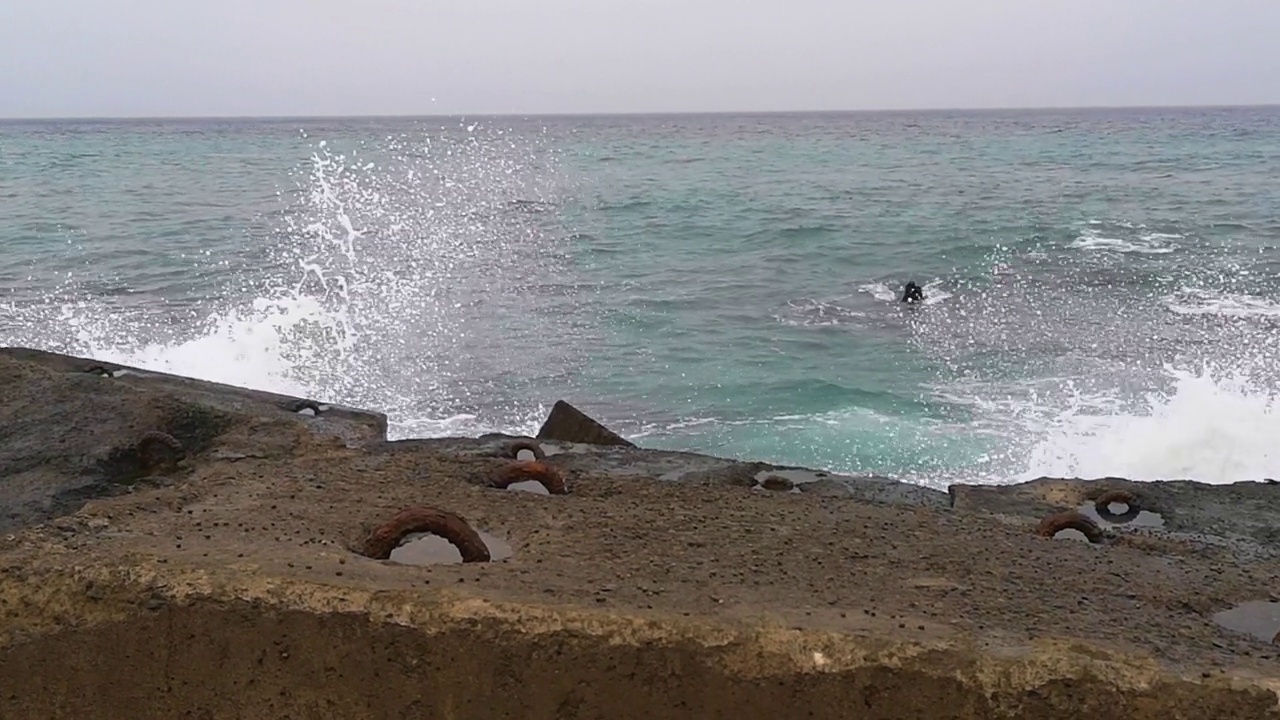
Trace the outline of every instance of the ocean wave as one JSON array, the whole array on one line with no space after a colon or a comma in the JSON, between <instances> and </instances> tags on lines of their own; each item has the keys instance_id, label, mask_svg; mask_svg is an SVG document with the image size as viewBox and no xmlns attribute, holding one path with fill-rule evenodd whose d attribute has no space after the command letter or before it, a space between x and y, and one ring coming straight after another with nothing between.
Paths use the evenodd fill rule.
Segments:
<instances>
[{"instance_id":1,"label":"ocean wave","mask_svg":"<svg viewBox=\"0 0 1280 720\"><path fill-rule=\"evenodd\" d=\"M1078 391L1071 379L1042 379L999 396L972 388L941 389L934 399L966 407L965 417L952 419L871 408L860 402L821 413L781 413L736 419L702 416L651 424L633 438L645 438L647 446L706 450L731 447L733 456L842 472L866 472L869 466L898 479L941 489L954 482L1005 484L1043 477L1122 477L1137 481L1186 479L1215 484L1280 478L1280 450L1273 441L1280 432L1280 390L1243 373L1226 372L1210 367L1193 370L1165 366L1163 373L1169 387L1127 401L1112 392Z\"/></svg>"},{"instance_id":2,"label":"ocean wave","mask_svg":"<svg viewBox=\"0 0 1280 720\"><path fill-rule=\"evenodd\" d=\"M776 321L788 326L799 327L823 327L840 325L852 320L868 318L868 313L841 306L835 303L809 299L788 301L786 312L773 315Z\"/></svg>"},{"instance_id":3,"label":"ocean wave","mask_svg":"<svg viewBox=\"0 0 1280 720\"><path fill-rule=\"evenodd\" d=\"M1113 252L1158 255L1173 253L1176 249L1162 242L1170 237L1157 234L1150 234L1142 235L1133 241L1120 238L1107 237L1086 231L1071 244L1071 248L1093 251L1109 251Z\"/></svg>"},{"instance_id":4,"label":"ocean wave","mask_svg":"<svg viewBox=\"0 0 1280 720\"><path fill-rule=\"evenodd\" d=\"M1257 296L1196 288L1184 288L1164 298L1165 306L1171 311L1180 315L1211 315L1240 318L1253 317L1280 317L1280 302Z\"/></svg>"},{"instance_id":5,"label":"ocean wave","mask_svg":"<svg viewBox=\"0 0 1280 720\"><path fill-rule=\"evenodd\" d=\"M1125 409L1106 402L1106 398L1079 398L1056 415L1049 417L1024 455L1026 461L1015 479L1026 480L1041 476L1093 478L1115 476L1141 481L1187 479L1220 484L1280 477L1280 451L1274 439L1280 435L1280 391L1243 373L1219 371L1207 366L1195 371L1166 366L1164 372L1172 382L1170 390L1148 393L1142 403Z\"/></svg>"},{"instance_id":6,"label":"ocean wave","mask_svg":"<svg viewBox=\"0 0 1280 720\"><path fill-rule=\"evenodd\" d=\"M814 413L782 413L743 418L705 416L647 424L638 432L627 435L634 440L642 440L649 448L727 453L734 457L789 466L799 466L839 473L864 474L871 468L899 479L941 489L945 487L941 470L957 464L966 465L985 458L985 446L975 443L962 426L927 417L880 411L858 403L838 409Z\"/></svg>"}]
</instances>

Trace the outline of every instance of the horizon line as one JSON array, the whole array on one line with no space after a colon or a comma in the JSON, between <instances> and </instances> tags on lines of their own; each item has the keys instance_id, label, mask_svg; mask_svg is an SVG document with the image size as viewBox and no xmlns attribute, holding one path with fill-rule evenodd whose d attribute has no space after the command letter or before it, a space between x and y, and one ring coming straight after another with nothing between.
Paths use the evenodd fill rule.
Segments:
<instances>
[{"instance_id":1,"label":"horizon line","mask_svg":"<svg viewBox=\"0 0 1280 720\"><path fill-rule=\"evenodd\" d=\"M1280 107L1280 102L1268 103L1108 105L1015 106L925 107L896 107L852 109L736 110L690 110L578 112L468 112L433 114L397 113L238 115L234 114L218 115L106 115L20 116L0 115L0 122L103 121L250 120L327 120L375 119L484 118L526 118L651 117L786 115L844 114L1016 112L1126 110L1201 110L1224 109L1267 109Z\"/></svg>"}]
</instances>

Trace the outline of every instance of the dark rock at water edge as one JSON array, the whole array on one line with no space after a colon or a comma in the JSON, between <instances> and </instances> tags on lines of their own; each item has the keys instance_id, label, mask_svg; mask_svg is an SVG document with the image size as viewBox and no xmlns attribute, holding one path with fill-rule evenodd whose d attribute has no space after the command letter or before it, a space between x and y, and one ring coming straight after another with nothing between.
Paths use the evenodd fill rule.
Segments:
<instances>
[{"instance_id":1,"label":"dark rock at water edge","mask_svg":"<svg viewBox=\"0 0 1280 720\"><path fill-rule=\"evenodd\" d=\"M537 439L556 440L566 442L633 447L636 446L563 400L559 400L554 405L548 417L537 434Z\"/></svg>"},{"instance_id":2,"label":"dark rock at water edge","mask_svg":"<svg viewBox=\"0 0 1280 720\"><path fill-rule=\"evenodd\" d=\"M206 452L235 452L226 448L215 448L230 433L264 432L271 428L292 428L296 434L278 433L276 439L285 453L304 422L312 434L333 436L351 446L385 441L386 416L330 405L319 414L300 418L296 405L319 406L312 401L26 348L0 348L0 385L6 389L0 397L0 533L78 511L88 500L131 492L138 487L171 483L185 476Z\"/></svg>"},{"instance_id":3,"label":"dark rock at water edge","mask_svg":"<svg viewBox=\"0 0 1280 720\"><path fill-rule=\"evenodd\" d=\"M514 437L440 438L386 442L386 416L373 412L30 349L0 348L0 382L7 390L0 400L0 532L70 514L93 498L129 492L135 487L175 482L200 463L265 457L261 446L241 447L236 439L246 433L270 435L279 455L288 456L299 434L335 438L346 445L385 453L430 448L465 456L504 458ZM1134 482L1115 477L1092 480L1044 478L1009 486L951 485L947 492L873 475L850 475L677 451L640 449L562 399L557 402L537 435L551 465L572 477L652 478L680 483L767 488L866 503L920 507L1003 516L1032 527L1046 516L1073 509L1101 519L1103 528L1123 533L1152 531L1141 516L1156 517L1160 534L1221 547L1244 557L1280 556L1280 531L1274 517L1280 504L1280 485L1265 482L1212 485L1189 481ZM1094 501L1107 491L1131 493L1137 504L1133 518L1098 513ZM160 434L172 440L175 458L159 469L148 462L145 439Z\"/></svg>"}]
</instances>

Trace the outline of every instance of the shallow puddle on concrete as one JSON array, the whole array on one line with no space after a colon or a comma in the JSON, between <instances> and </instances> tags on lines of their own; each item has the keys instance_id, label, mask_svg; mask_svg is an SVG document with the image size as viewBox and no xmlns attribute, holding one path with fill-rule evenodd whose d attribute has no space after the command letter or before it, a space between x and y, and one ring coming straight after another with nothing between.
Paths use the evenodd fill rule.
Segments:
<instances>
[{"instance_id":1,"label":"shallow puddle on concrete","mask_svg":"<svg viewBox=\"0 0 1280 720\"><path fill-rule=\"evenodd\" d=\"M528 492L536 494L549 495L549 491L539 482L535 481L521 481L507 486L507 490Z\"/></svg>"},{"instance_id":2,"label":"shallow puddle on concrete","mask_svg":"<svg viewBox=\"0 0 1280 720\"><path fill-rule=\"evenodd\" d=\"M1078 530L1068 528L1068 529L1061 530L1053 535L1053 539L1058 540L1077 540L1082 542L1089 543L1087 536L1082 532Z\"/></svg>"},{"instance_id":3,"label":"shallow puddle on concrete","mask_svg":"<svg viewBox=\"0 0 1280 720\"><path fill-rule=\"evenodd\" d=\"M1280 630L1280 603L1261 601L1252 601L1242 603L1233 608L1215 614L1212 619L1221 626L1230 630L1251 635L1266 642L1273 642Z\"/></svg>"},{"instance_id":4,"label":"shallow puddle on concrete","mask_svg":"<svg viewBox=\"0 0 1280 720\"><path fill-rule=\"evenodd\" d=\"M1165 522L1163 517L1159 513L1143 510L1133 513L1130 506L1124 503L1116 502L1109 505L1105 515L1099 513L1093 503L1086 503L1078 508L1079 512L1092 520L1104 529L1108 527L1136 527L1159 528L1164 526Z\"/></svg>"},{"instance_id":5,"label":"shallow puddle on concrete","mask_svg":"<svg viewBox=\"0 0 1280 720\"><path fill-rule=\"evenodd\" d=\"M797 486L809 483L815 483L828 478L832 477L829 473L818 471L792 470L781 469L777 470L767 470L757 473L754 478L757 483L761 483L770 476L774 476L791 481L793 485Z\"/></svg>"},{"instance_id":6,"label":"shallow puddle on concrete","mask_svg":"<svg viewBox=\"0 0 1280 720\"><path fill-rule=\"evenodd\" d=\"M409 535L402 544L392 551L389 559L397 563L413 565L458 564L462 562L461 553L447 540L434 534L422 533ZM511 546L503 540L480 530L479 535L489 550L492 562L509 558L514 554Z\"/></svg>"}]
</instances>

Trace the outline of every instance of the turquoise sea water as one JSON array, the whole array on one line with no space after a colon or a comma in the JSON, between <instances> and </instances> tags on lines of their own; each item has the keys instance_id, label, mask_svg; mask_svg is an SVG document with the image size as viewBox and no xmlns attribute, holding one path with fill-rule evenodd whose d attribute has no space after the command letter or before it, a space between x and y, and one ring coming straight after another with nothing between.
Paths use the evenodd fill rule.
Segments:
<instances>
[{"instance_id":1,"label":"turquoise sea water","mask_svg":"<svg viewBox=\"0 0 1280 720\"><path fill-rule=\"evenodd\" d=\"M957 480L1002 482L1044 474L1227 481L1280 476L1274 399L1280 370L1280 108L603 117L0 122L0 344L35 346L387 411L396 437L534 431L554 400L567 398L643 445L894 476L936 485ZM905 307L894 298L909 278L928 286L925 306Z\"/></svg>"}]
</instances>

